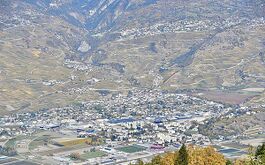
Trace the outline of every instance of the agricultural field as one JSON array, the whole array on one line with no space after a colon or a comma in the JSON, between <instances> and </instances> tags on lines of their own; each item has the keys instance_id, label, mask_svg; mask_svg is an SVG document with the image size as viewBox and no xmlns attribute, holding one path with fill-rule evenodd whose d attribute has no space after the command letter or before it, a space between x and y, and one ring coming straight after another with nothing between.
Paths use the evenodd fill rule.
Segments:
<instances>
[{"instance_id":1,"label":"agricultural field","mask_svg":"<svg viewBox=\"0 0 265 165\"><path fill-rule=\"evenodd\" d=\"M5 143L5 147L15 148L16 142L24 139L32 139L35 137L33 136L17 136L17 137L10 139Z\"/></svg>"},{"instance_id":2,"label":"agricultural field","mask_svg":"<svg viewBox=\"0 0 265 165\"><path fill-rule=\"evenodd\" d=\"M56 139L52 140L55 142L53 143L60 146L69 147L76 145L85 144L90 144L92 143L92 139L90 138L59 138L61 139Z\"/></svg>"},{"instance_id":3,"label":"agricultural field","mask_svg":"<svg viewBox=\"0 0 265 165\"><path fill-rule=\"evenodd\" d=\"M121 151L127 153L133 153L140 152L146 150L146 147L145 147L138 145L129 145L131 146L127 146L116 148L116 150Z\"/></svg>"},{"instance_id":4,"label":"agricultural field","mask_svg":"<svg viewBox=\"0 0 265 165\"><path fill-rule=\"evenodd\" d=\"M12 148L14 148L16 143L16 139L14 138L9 140L5 143L5 147Z\"/></svg>"},{"instance_id":5,"label":"agricultural field","mask_svg":"<svg viewBox=\"0 0 265 165\"><path fill-rule=\"evenodd\" d=\"M29 145L29 150L33 150L40 146L42 146L46 144L46 146L49 142L51 140L55 138L57 138L49 135L44 135L42 136L41 136L33 140Z\"/></svg>"},{"instance_id":6,"label":"agricultural field","mask_svg":"<svg viewBox=\"0 0 265 165\"><path fill-rule=\"evenodd\" d=\"M62 147L50 149L42 151L37 152L38 155L42 156L46 155L44 156L55 154L67 152L78 150L87 148L89 146L85 144L80 144L78 145L70 146L66 147Z\"/></svg>"},{"instance_id":7,"label":"agricultural field","mask_svg":"<svg viewBox=\"0 0 265 165\"><path fill-rule=\"evenodd\" d=\"M102 151L97 150L94 152L86 152L80 156L80 158L85 160L94 158L106 156L106 153Z\"/></svg>"}]
</instances>

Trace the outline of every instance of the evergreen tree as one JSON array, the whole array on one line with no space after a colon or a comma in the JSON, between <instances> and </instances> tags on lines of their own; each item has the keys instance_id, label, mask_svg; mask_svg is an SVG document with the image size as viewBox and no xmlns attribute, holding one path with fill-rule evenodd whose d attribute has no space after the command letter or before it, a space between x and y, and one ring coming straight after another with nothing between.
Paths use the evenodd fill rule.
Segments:
<instances>
[{"instance_id":1,"label":"evergreen tree","mask_svg":"<svg viewBox=\"0 0 265 165\"><path fill-rule=\"evenodd\" d=\"M226 163L226 165L233 165L233 164L231 160L227 160Z\"/></svg>"},{"instance_id":2,"label":"evergreen tree","mask_svg":"<svg viewBox=\"0 0 265 165\"><path fill-rule=\"evenodd\" d=\"M265 143L261 144L263 145L257 147L257 149L255 153L255 157L260 164L265 164Z\"/></svg>"},{"instance_id":3,"label":"evergreen tree","mask_svg":"<svg viewBox=\"0 0 265 165\"><path fill-rule=\"evenodd\" d=\"M180 149L179 152L179 154L177 158L176 159L175 165L188 165L188 154L185 144L183 144Z\"/></svg>"},{"instance_id":4,"label":"evergreen tree","mask_svg":"<svg viewBox=\"0 0 265 165\"><path fill-rule=\"evenodd\" d=\"M256 151L255 156L256 158L260 156L260 155L264 155L265 153L265 143L264 143L260 146L258 146Z\"/></svg>"}]
</instances>

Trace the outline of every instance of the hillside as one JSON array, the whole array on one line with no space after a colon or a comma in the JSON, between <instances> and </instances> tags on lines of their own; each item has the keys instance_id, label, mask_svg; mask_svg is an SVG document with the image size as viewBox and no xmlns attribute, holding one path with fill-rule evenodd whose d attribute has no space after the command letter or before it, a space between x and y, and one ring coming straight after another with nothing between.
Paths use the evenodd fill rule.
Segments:
<instances>
[{"instance_id":1,"label":"hillside","mask_svg":"<svg viewBox=\"0 0 265 165\"><path fill-rule=\"evenodd\" d=\"M198 1L170 0L75 0L13 0L0 0L0 113L7 113L25 110L35 110L53 107L58 107L78 102L102 97L100 91L107 91L111 93L126 92L133 88L146 88L151 89L197 91L191 94L200 95L208 91L214 93L206 99L217 99L226 103L231 103L219 98L218 90L223 92L230 97L240 94L241 98L231 104L259 105L264 102L265 74L265 31L264 8L265 2L261 0L223 0L219 1L203 0Z\"/></svg>"}]
</instances>

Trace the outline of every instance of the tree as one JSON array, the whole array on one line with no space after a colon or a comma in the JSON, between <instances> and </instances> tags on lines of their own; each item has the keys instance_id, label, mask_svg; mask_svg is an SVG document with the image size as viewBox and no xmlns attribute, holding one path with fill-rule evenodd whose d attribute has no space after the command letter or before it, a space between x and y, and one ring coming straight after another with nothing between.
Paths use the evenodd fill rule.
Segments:
<instances>
[{"instance_id":1,"label":"tree","mask_svg":"<svg viewBox=\"0 0 265 165\"><path fill-rule=\"evenodd\" d=\"M247 165L248 163L244 160L237 159L234 163L234 165Z\"/></svg>"},{"instance_id":2,"label":"tree","mask_svg":"<svg viewBox=\"0 0 265 165\"><path fill-rule=\"evenodd\" d=\"M199 147L189 146L189 150L188 148L189 152L188 155L189 165L204 165L204 160L205 162L204 157L203 148Z\"/></svg>"},{"instance_id":3,"label":"tree","mask_svg":"<svg viewBox=\"0 0 265 165\"><path fill-rule=\"evenodd\" d=\"M233 165L233 164L231 160L227 160L226 163L226 165Z\"/></svg>"},{"instance_id":4,"label":"tree","mask_svg":"<svg viewBox=\"0 0 265 165\"><path fill-rule=\"evenodd\" d=\"M90 152L96 152L96 151L95 147L94 147L90 149Z\"/></svg>"},{"instance_id":5,"label":"tree","mask_svg":"<svg viewBox=\"0 0 265 165\"><path fill-rule=\"evenodd\" d=\"M225 165L226 163L226 161L223 155L217 152L213 147L209 146L204 148L203 149L203 153L204 163L208 165Z\"/></svg>"},{"instance_id":6,"label":"tree","mask_svg":"<svg viewBox=\"0 0 265 165\"><path fill-rule=\"evenodd\" d=\"M170 152L169 152L167 153L163 156L163 157L161 161L161 165L174 165L175 161L175 154Z\"/></svg>"},{"instance_id":7,"label":"tree","mask_svg":"<svg viewBox=\"0 0 265 165\"><path fill-rule=\"evenodd\" d=\"M246 159L237 159L234 163L234 165L265 165L265 145L263 144L259 146L258 146L256 150L255 149L253 146L250 146L249 149L248 158Z\"/></svg>"},{"instance_id":8,"label":"tree","mask_svg":"<svg viewBox=\"0 0 265 165\"><path fill-rule=\"evenodd\" d=\"M188 164L191 165L226 165L226 161L223 155L219 153L212 147L205 147L205 148L193 146L189 146L188 151Z\"/></svg>"},{"instance_id":9,"label":"tree","mask_svg":"<svg viewBox=\"0 0 265 165\"><path fill-rule=\"evenodd\" d=\"M258 158L258 156L263 155L265 154L265 143L263 143L260 147L260 144L257 148L255 155L256 158Z\"/></svg>"},{"instance_id":10,"label":"tree","mask_svg":"<svg viewBox=\"0 0 265 165\"><path fill-rule=\"evenodd\" d=\"M135 165L144 165L144 162L143 161L139 159L138 161L137 159L137 164Z\"/></svg>"},{"instance_id":11,"label":"tree","mask_svg":"<svg viewBox=\"0 0 265 165\"><path fill-rule=\"evenodd\" d=\"M258 162L258 163L263 164L265 164L265 143L263 143L263 144L258 146L255 153L255 157Z\"/></svg>"},{"instance_id":12,"label":"tree","mask_svg":"<svg viewBox=\"0 0 265 165\"><path fill-rule=\"evenodd\" d=\"M250 146L249 149L248 153L249 151L248 160L244 161L249 165L258 165L258 162L256 158L255 157L255 151L253 146Z\"/></svg>"},{"instance_id":13,"label":"tree","mask_svg":"<svg viewBox=\"0 0 265 165\"><path fill-rule=\"evenodd\" d=\"M76 160L80 159L80 154L78 153L71 153L70 156L70 158Z\"/></svg>"},{"instance_id":14,"label":"tree","mask_svg":"<svg viewBox=\"0 0 265 165\"><path fill-rule=\"evenodd\" d=\"M179 154L177 158L176 157L175 165L188 165L188 154L185 144L183 144L180 149L179 152Z\"/></svg>"},{"instance_id":15,"label":"tree","mask_svg":"<svg viewBox=\"0 0 265 165\"><path fill-rule=\"evenodd\" d=\"M161 156L159 155L155 156L151 161L151 165L161 165Z\"/></svg>"}]
</instances>

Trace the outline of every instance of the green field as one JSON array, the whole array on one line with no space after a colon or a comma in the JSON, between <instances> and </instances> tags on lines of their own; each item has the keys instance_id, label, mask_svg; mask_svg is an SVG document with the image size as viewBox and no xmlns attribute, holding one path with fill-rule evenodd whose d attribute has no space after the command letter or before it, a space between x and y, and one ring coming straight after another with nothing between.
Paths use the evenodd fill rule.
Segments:
<instances>
[{"instance_id":1,"label":"green field","mask_svg":"<svg viewBox=\"0 0 265 165\"><path fill-rule=\"evenodd\" d=\"M37 148L39 146L43 146L44 144L50 142L48 141L54 138L57 138L50 135L44 135L42 136L41 136L33 140L29 145L29 150L33 150Z\"/></svg>"},{"instance_id":2,"label":"green field","mask_svg":"<svg viewBox=\"0 0 265 165\"><path fill-rule=\"evenodd\" d=\"M24 139L32 139L35 137L33 136L28 136L20 135L22 136L18 136L14 138L10 139L5 143L5 147L7 147L14 148L16 144L16 142Z\"/></svg>"},{"instance_id":3,"label":"green field","mask_svg":"<svg viewBox=\"0 0 265 165\"><path fill-rule=\"evenodd\" d=\"M5 147L12 148L14 148L15 147L16 139L14 138L9 140L5 143Z\"/></svg>"},{"instance_id":4,"label":"green field","mask_svg":"<svg viewBox=\"0 0 265 165\"><path fill-rule=\"evenodd\" d=\"M116 148L116 150L128 153L132 153L139 152L146 150L146 147L145 147L138 145L130 145L132 146L128 146Z\"/></svg>"},{"instance_id":5,"label":"green field","mask_svg":"<svg viewBox=\"0 0 265 165\"><path fill-rule=\"evenodd\" d=\"M29 146L29 150L33 150L37 148L39 146L43 144L36 142L34 141L30 143Z\"/></svg>"},{"instance_id":6,"label":"green field","mask_svg":"<svg viewBox=\"0 0 265 165\"><path fill-rule=\"evenodd\" d=\"M80 156L82 160L83 159L85 160L99 157L102 157L106 155L106 153L102 151L96 150L98 151L92 152L87 152L85 153Z\"/></svg>"}]
</instances>

